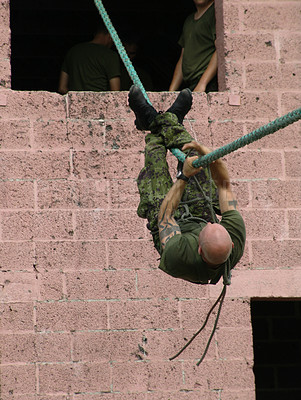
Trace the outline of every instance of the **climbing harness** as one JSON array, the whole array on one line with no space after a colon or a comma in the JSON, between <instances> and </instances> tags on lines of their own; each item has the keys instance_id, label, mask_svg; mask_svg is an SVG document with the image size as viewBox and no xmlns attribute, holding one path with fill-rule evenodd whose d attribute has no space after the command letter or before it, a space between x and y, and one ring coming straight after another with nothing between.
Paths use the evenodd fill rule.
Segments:
<instances>
[{"instance_id":1,"label":"climbing harness","mask_svg":"<svg viewBox=\"0 0 301 400\"><path fill-rule=\"evenodd\" d=\"M219 148L206 155L200 157L192 163L195 168L207 166L214 161L242 147L277 131L301 119L301 108L299 108L283 116L278 118L271 122L234 141ZM134 84L140 88L146 100L151 104L146 92L131 62L105 9L101 0L93 0L113 40L121 58ZM209 311L205 320L202 326L178 353L169 360L172 360L179 356L199 334L205 327L213 310L219 304L215 322L210 336L203 354L197 364L199 366L205 357L216 329L220 315L222 306L226 293L226 288L231 282L231 268L229 260L227 260L223 276L223 288L221 293L218 298ZM212 206L212 186L210 183L210 193L209 197L207 197L198 181L194 178L205 199L209 205L212 217L216 223L218 220ZM176 148L170 150L174 156L178 158L179 162L184 162L186 157L184 153ZM179 203L184 205L186 217L185 220L200 218L191 216L187 204ZM212 179L210 174L210 179Z\"/></svg>"}]
</instances>

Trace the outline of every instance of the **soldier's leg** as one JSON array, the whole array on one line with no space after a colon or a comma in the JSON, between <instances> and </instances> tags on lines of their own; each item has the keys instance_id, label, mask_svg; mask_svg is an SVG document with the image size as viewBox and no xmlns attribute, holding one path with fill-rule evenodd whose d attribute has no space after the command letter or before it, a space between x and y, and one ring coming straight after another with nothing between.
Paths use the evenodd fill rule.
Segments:
<instances>
[{"instance_id":1,"label":"soldier's leg","mask_svg":"<svg viewBox=\"0 0 301 400\"><path fill-rule=\"evenodd\" d=\"M211 209L209 202L212 201L212 205L216 211L219 209L219 205L217 188L214 182L211 178L209 168L203 168L196 176L196 180L192 178L187 185L182 200L188 205L191 214L202 218L209 222L214 222ZM152 129L159 129L164 140L164 144L167 149L176 148L182 148L183 145L192 141L193 139L189 133L186 130L183 125L178 123L177 117L173 114L169 113L165 113L157 116L152 126ZM184 212L183 208L179 207L179 211L182 213ZM198 155L195 151L189 154L192 155Z\"/></svg>"}]
</instances>

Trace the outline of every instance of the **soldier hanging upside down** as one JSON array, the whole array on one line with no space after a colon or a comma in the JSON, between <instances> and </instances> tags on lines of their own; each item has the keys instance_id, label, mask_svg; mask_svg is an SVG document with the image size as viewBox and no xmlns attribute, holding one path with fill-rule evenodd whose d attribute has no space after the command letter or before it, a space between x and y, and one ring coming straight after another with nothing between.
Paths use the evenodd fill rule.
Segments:
<instances>
[{"instance_id":1,"label":"soldier hanging upside down","mask_svg":"<svg viewBox=\"0 0 301 400\"><path fill-rule=\"evenodd\" d=\"M230 271L238 262L243 254L246 237L245 225L241 215L236 209L237 203L231 188L230 179L225 163L219 159L210 164L209 168L195 168L191 163L201 155L209 154L211 150L205 146L194 141L182 124L185 116L192 106L192 95L189 89L182 90L173 104L165 113L158 113L145 99L140 89L136 86L132 86L129 93L129 104L136 117L135 123L138 130L150 130L145 139L145 165L138 177L138 187L140 195L140 203L137 211L139 216L148 220L148 227L152 234L155 247L161 256L159 268L174 277L183 279L194 283L209 284L216 284L223 275L225 284L229 284L230 278ZM173 184L166 158L167 149L177 148L194 155L186 158L183 166L179 161L177 179ZM216 217L216 213L221 215L221 221Z\"/></svg>"}]
</instances>

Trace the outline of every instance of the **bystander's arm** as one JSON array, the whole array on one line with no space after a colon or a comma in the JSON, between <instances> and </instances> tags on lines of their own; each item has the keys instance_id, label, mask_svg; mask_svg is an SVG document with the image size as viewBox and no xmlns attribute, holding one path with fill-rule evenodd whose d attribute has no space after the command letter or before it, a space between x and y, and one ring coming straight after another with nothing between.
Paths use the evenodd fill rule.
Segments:
<instances>
[{"instance_id":1,"label":"bystander's arm","mask_svg":"<svg viewBox=\"0 0 301 400\"><path fill-rule=\"evenodd\" d=\"M111 79L110 80L109 82L110 86L110 90L113 91L119 91L120 89L120 77L118 76L119 77L115 77Z\"/></svg>"},{"instance_id":2,"label":"bystander's arm","mask_svg":"<svg viewBox=\"0 0 301 400\"><path fill-rule=\"evenodd\" d=\"M62 71L61 70L59 82L58 92L63 95L67 93L68 92L68 88L69 76L66 72Z\"/></svg>"},{"instance_id":3,"label":"bystander's arm","mask_svg":"<svg viewBox=\"0 0 301 400\"><path fill-rule=\"evenodd\" d=\"M212 56L207 68L200 79L200 80L197 85L194 89L193 91L196 92L205 92L208 84L214 78L217 73L217 51L215 51Z\"/></svg>"},{"instance_id":4,"label":"bystander's arm","mask_svg":"<svg viewBox=\"0 0 301 400\"><path fill-rule=\"evenodd\" d=\"M182 48L181 54L179 59L176 65L173 76L171 84L170 83L169 91L175 91L179 89L181 84L183 80L182 67L182 62L183 58L184 48Z\"/></svg>"}]
</instances>

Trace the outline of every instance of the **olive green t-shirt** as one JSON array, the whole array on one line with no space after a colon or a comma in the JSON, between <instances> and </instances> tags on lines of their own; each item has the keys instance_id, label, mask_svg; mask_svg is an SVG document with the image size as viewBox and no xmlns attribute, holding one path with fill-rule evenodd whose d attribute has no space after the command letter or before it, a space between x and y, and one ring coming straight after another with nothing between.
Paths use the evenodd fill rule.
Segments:
<instances>
[{"instance_id":1,"label":"olive green t-shirt","mask_svg":"<svg viewBox=\"0 0 301 400\"><path fill-rule=\"evenodd\" d=\"M167 243L161 257L159 268L173 277L179 278L196 283L207 283L216 284L224 273L225 267L225 263L218 268L214 270L207 265L198 252L198 240L200 231L206 226L206 223L201 223L186 221L179 223L181 234L172 237ZM243 254L245 244L246 236L245 224L239 212L235 210L230 210L223 213L220 224L228 231L234 244L234 247L229 257L230 265L231 270L238 262Z\"/></svg>"},{"instance_id":2,"label":"olive green t-shirt","mask_svg":"<svg viewBox=\"0 0 301 400\"><path fill-rule=\"evenodd\" d=\"M215 46L216 32L215 13L214 2L198 20L194 20L194 13L188 16L184 23L182 34L178 43L184 50L182 65L183 78L186 83L196 85L204 72L207 68L212 56L216 49Z\"/></svg>"},{"instance_id":3,"label":"olive green t-shirt","mask_svg":"<svg viewBox=\"0 0 301 400\"><path fill-rule=\"evenodd\" d=\"M68 89L72 91L110 91L109 80L120 75L120 67L119 58L116 52L102 45L89 42L81 43L71 48L67 54L61 69L69 75Z\"/></svg>"}]
</instances>

